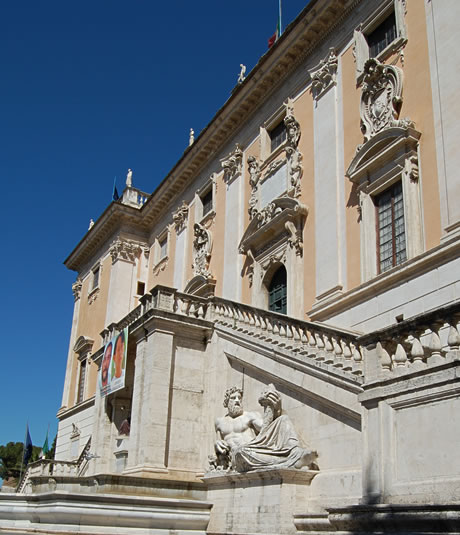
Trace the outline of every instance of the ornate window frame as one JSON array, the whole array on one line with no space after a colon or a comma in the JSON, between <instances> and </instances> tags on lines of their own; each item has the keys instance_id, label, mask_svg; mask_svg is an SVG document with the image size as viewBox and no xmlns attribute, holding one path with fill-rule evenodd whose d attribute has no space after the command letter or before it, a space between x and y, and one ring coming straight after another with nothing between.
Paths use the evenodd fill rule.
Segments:
<instances>
[{"instance_id":1,"label":"ornate window frame","mask_svg":"<svg viewBox=\"0 0 460 535\"><path fill-rule=\"evenodd\" d=\"M217 174L213 173L207 182L200 188L195 192L195 221L202 223L214 217L216 213L216 202L217 182L216 175ZM205 214L203 212L203 198L212 190L212 209Z\"/></svg>"},{"instance_id":2,"label":"ornate window frame","mask_svg":"<svg viewBox=\"0 0 460 535\"><path fill-rule=\"evenodd\" d=\"M260 153L263 166L267 165L279 155L283 152L286 144L286 139L277 147L272 152L271 147L271 141L270 132L274 130L285 119L287 112L285 102L281 107L266 120L260 128Z\"/></svg>"},{"instance_id":3,"label":"ornate window frame","mask_svg":"<svg viewBox=\"0 0 460 535\"><path fill-rule=\"evenodd\" d=\"M168 262L170 253L170 231L169 226L156 236L154 243L154 256L153 254L154 262L153 269L156 275L161 270L163 270ZM162 254L162 245L166 240L166 245L165 254Z\"/></svg>"},{"instance_id":4,"label":"ornate window frame","mask_svg":"<svg viewBox=\"0 0 460 535\"><path fill-rule=\"evenodd\" d=\"M361 280L365 282L379 275L378 263L376 210L374 202L374 198L382 193L398 181L402 183L406 240L406 249L407 261L422 253L424 249L424 244L418 162L419 158L419 141L421 134L414 127L393 127L379 132L358 151L347 172L347 176L356 184L359 197L361 256ZM403 266L404 262L384 272L388 273Z\"/></svg>"},{"instance_id":5,"label":"ornate window frame","mask_svg":"<svg viewBox=\"0 0 460 535\"><path fill-rule=\"evenodd\" d=\"M392 54L397 51L401 51L407 42L407 30L405 21L406 5L406 0L387 0L362 23L354 30L354 43L353 47L356 65L356 76L358 84L362 81L364 74L364 66L366 62L370 57L369 52L369 46L366 37L371 32L377 27L394 11L396 23L396 30L397 36L389 45L376 56L376 59L383 61Z\"/></svg>"},{"instance_id":6,"label":"ornate window frame","mask_svg":"<svg viewBox=\"0 0 460 535\"><path fill-rule=\"evenodd\" d=\"M75 404L85 401L87 392L88 380L91 361L92 348L94 343L92 339L81 335L77 340L74 346L73 351L77 354L78 366L75 396ZM82 367L85 367L85 373L83 379L83 385L81 383L81 371ZM79 393L82 386L83 386L83 391L80 399Z\"/></svg>"}]
</instances>

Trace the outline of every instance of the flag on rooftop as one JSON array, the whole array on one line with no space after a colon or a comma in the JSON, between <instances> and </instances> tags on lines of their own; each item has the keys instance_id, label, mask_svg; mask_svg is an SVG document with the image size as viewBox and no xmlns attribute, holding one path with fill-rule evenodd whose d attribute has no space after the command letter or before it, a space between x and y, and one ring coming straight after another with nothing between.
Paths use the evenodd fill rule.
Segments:
<instances>
[{"instance_id":1,"label":"flag on rooftop","mask_svg":"<svg viewBox=\"0 0 460 535\"><path fill-rule=\"evenodd\" d=\"M276 41L278 40L282 33L282 29L281 10L281 0L279 0L279 8L277 25L275 33L268 39L268 48L271 48Z\"/></svg>"},{"instance_id":2,"label":"flag on rooftop","mask_svg":"<svg viewBox=\"0 0 460 535\"><path fill-rule=\"evenodd\" d=\"M26 430L26 437L24 446L23 461L24 465L27 465L29 461L32 454L33 447L31 438L28 425L27 423Z\"/></svg>"},{"instance_id":3,"label":"flag on rooftop","mask_svg":"<svg viewBox=\"0 0 460 535\"><path fill-rule=\"evenodd\" d=\"M114 179L113 190L112 199L113 201L117 201L119 199L119 195L116 186L116 176Z\"/></svg>"},{"instance_id":4,"label":"flag on rooftop","mask_svg":"<svg viewBox=\"0 0 460 535\"><path fill-rule=\"evenodd\" d=\"M49 446L48 439L49 427L46 434L45 442L44 442L40 456L44 458L49 451Z\"/></svg>"}]
</instances>

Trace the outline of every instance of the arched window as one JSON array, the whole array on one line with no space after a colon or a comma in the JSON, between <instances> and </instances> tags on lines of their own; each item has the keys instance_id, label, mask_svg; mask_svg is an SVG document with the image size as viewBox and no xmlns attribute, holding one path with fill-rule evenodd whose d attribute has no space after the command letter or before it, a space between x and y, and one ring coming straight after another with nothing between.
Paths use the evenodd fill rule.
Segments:
<instances>
[{"instance_id":1,"label":"arched window","mask_svg":"<svg viewBox=\"0 0 460 535\"><path fill-rule=\"evenodd\" d=\"M268 287L269 299L269 310L280 313L285 314L287 313L287 273L285 268L282 264L274 274Z\"/></svg>"}]
</instances>

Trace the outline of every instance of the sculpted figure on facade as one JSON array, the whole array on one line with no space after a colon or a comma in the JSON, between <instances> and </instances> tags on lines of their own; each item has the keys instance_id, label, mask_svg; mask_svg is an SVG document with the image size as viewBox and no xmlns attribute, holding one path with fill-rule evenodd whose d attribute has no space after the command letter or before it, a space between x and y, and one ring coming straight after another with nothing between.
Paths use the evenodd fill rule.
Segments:
<instances>
[{"instance_id":1,"label":"sculpted figure on facade","mask_svg":"<svg viewBox=\"0 0 460 535\"><path fill-rule=\"evenodd\" d=\"M413 126L413 123L407 119L399 119L399 116L402 104L402 97L403 77L401 69L395 66L382 64L377 59L373 58L366 61L364 65L364 75L360 109L361 117L361 127L364 137L365 142L372 138L376 134L385 129L392 127L406 127Z\"/></svg>"},{"instance_id":2,"label":"sculpted figure on facade","mask_svg":"<svg viewBox=\"0 0 460 535\"><path fill-rule=\"evenodd\" d=\"M188 216L189 209L188 204L183 200L182 203L172 215L175 226L176 234L180 232L185 228Z\"/></svg>"},{"instance_id":3,"label":"sculpted figure on facade","mask_svg":"<svg viewBox=\"0 0 460 535\"><path fill-rule=\"evenodd\" d=\"M211 255L212 243L212 239L210 231L206 229L203 225L195 222L194 229L193 254L193 262L192 267L194 271L194 275L200 275L206 277L210 277L211 275L209 271L209 264Z\"/></svg>"},{"instance_id":4,"label":"sculpted figure on facade","mask_svg":"<svg viewBox=\"0 0 460 535\"><path fill-rule=\"evenodd\" d=\"M251 219L257 214L258 210L258 200L257 198L258 184L261 176L260 165L257 159L253 156L249 156L247 160L248 166L249 177L249 181L251 189L251 193L249 201L249 206L248 211L250 219Z\"/></svg>"},{"instance_id":5,"label":"sculpted figure on facade","mask_svg":"<svg viewBox=\"0 0 460 535\"><path fill-rule=\"evenodd\" d=\"M221 164L224 171L224 179L227 183L231 181L237 174L241 173L241 169L243 156L243 152L240 145L237 142L235 149L229 154L227 158L221 160Z\"/></svg>"},{"instance_id":6,"label":"sculpted figure on facade","mask_svg":"<svg viewBox=\"0 0 460 535\"><path fill-rule=\"evenodd\" d=\"M288 170L289 182L288 191L289 195L296 197L300 197L301 183L301 178L303 173L303 169L301 164L302 160L302 155L298 149L298 145L301 133L300 129L300 125L291 112L285 117L284 122L285 123L287 136L285 149L286 153ZM289 106L287 110L291 110Z\"/></svg>"},{"instance_id":7,"label":"sculpted figure on facade","mask_svg":"<svg viewBox=\"0 0 460 535\"><path fill-rule=\"evenodd\" d=\"M311 88L314 99L318 100L330 87L336 83L336 76L338 64L338 59L333 48L331 48L326 58L320 61L319 65L313 70L309 71L312 81L312 86Z\"/></svg>"},{"instance_id":8,"label":"sculpted figure on facade","mask_svg":"<svg viewBox=\"0 0 460 535\"><path fill-rule=\"evenodd\" d=\"M244 472L261 469L295 468L299 469L306 466L316 468L315 461L317 454L300 446L299 440L292 423L287 415L282 414L281 403L281 397L273 385L269 385L261 394L258 401L264 410L263 415L258 412L245 412L242 405L243 391L235 386L225 392L224 405L227 409L227 414L217 419L215 423L217 438L215 445L216 457L211 459L211 468Z\"/></svg>"}]
</instances>

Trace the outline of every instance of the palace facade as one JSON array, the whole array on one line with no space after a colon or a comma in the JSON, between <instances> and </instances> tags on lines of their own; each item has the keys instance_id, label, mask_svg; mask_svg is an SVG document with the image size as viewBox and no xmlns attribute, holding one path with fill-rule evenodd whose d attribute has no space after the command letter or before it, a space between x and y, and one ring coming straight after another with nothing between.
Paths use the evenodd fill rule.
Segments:
<instances>
[{"instance_id":1,"label":"palace facade","mask_svg":"<svg viewBox=\"0 0 460 535\"><path fill-rule=\"evenodd\" d=\"M151 195L136 188L130 171L122 197L110 204L65 260L66 267L76 272L74 311L54 462L43 460L29 466L16 494L0 495L0 533L23 533L288 534L303 533L460 532L460 460L453 450L460 441L460 177L459 125L460 49L456 44L460 7L458 0L312 0L247 76L242 76L230 97ZM242 390L243 409L264 415L261 425L240 419L222 406L226 390L233 385ZM267 421L267 384L281 405ZM291 450L311 452L303 465L287 463ZM215 439L225 442L223 454Z\"/></svg>"}]
</instances>

